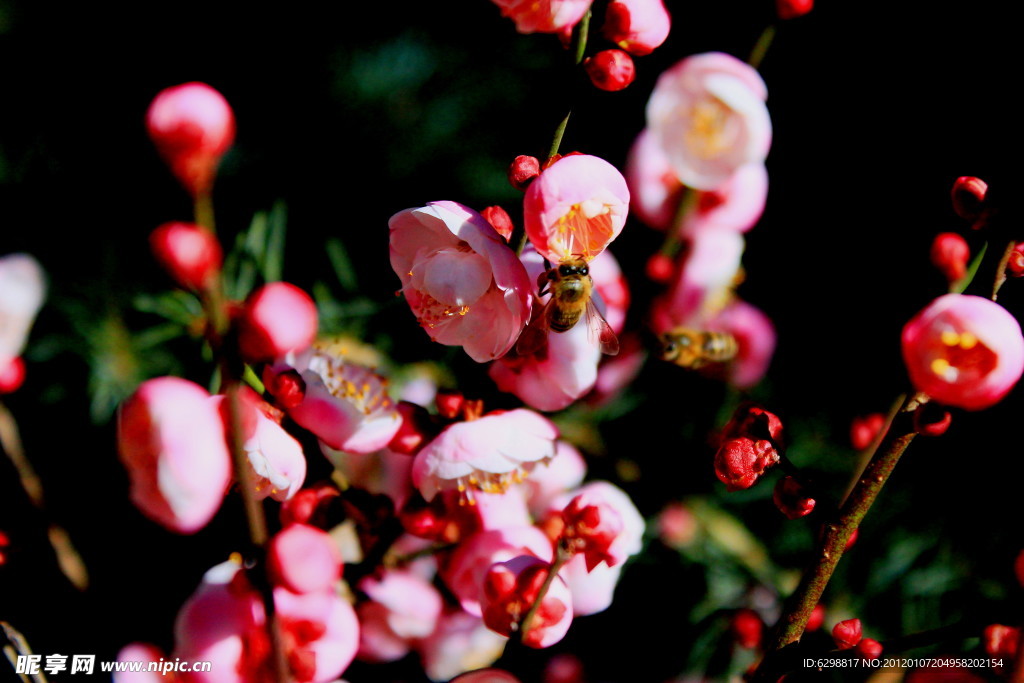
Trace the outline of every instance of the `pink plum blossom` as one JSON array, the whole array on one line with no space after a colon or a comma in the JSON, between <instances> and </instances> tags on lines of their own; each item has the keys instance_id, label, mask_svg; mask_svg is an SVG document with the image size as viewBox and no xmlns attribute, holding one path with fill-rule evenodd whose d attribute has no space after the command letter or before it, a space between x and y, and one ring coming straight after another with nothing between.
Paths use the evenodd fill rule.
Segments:
<instances>
[{"instance_id":1,"label":"pink plum blossom","mask_svg":"<svg viewBox=\"0 0 1024 683\"><path fill-rule=\"evenodd\" d=\"M116 672L112 676L114 683L166 683L168 677L159 671L146 671L150 663L160 663L168 659L163 651L157 646L146 643L131 643L120 650L117 655L117 662L142 662L143 671L136 672L132 671ZM173 663L173 658L169 663Z\"/></svg>"},{"instance_id":2,"label":"pink plum blossom","mask_svg":"<svg viewBox=\"0 0 1024 683\"><path fill-rule=\"evenodd\" d=\"M225 431L217 408L203 388L189 381L173 377L163 377L146 381L122 405L118 414L118 448L120 457L128 472L131 484L130 498L144 514L169 529L179 533L193 533L206 525L219 508L231 478L231 461L225 439Z\"/></svg>"},{"instance_id":3,"label":"pink plum blossom","mask_svg":"<svg viewBox=\"0 0 1024 683\"><path fill-rule=\"evenodd\" d=\"M531 520L523 488L529 480L511 487L507 491L500 493L475 492L471 513L477 514L479 529L484 530L513 527L530 526ZM543 465L533 470L544 469Z\"/></svg>"},{"instance_id":4,"label":"pink plum blossom","mask_svg":"<svg viewBox=\"0 0 1024 683\"><path fill-rule=\"evenodd\" d=\"M249 361L272 361L289 353L299 353L308 348L314 341L318 326L318 316L316 307L310 296L297 287L285 282L275 282L263 286L251 293L244 303L238 323L239 346L243 355Z\"/></svg>"},{"instance_id":5,"label":"pink plum blossom","mask_svg":"<svg viewBox=\"0 0 1024 683\"><path fill-rule=\"evenodd\" d=\"M631 209L638 218L650 227L661 230L666 230L673 224L679 203L682 197L683 186L669 163L665 152L650 131L645 128L637 136L628 154L625 175L631 195Z\"/></svg>"},{"instance_id":6,"label":"pink plum blossom","mask_svg":"<svg viewBox=\"0 0 1024 683\"><path fill-rule=\"evenodd\" d=\"M647 105L647 127L656 142L665 152L670 165L683 184L702 190L713 190L725 182L743 165L764 162L771 143L772 126L765 103L768 88L754 67L724 53L712 52L687 57L663 73L658 80Z\"/></svg>"},{"instance_id":7,"label":"pink plum blossom","mask_svg":"<svg viewBox=\"0 0 1024 683\"><path fill-rule=\"evenodd\" d=\"M4 367L20 355L25 346L28 335L36 315L42 305L45 293L45 279L43 271L36 259L27 254L18 253L0 257L0 368Z\"/></svg>"},{"instance_id":8,"label":"pink plum blossom","mask_svg":"<svg viewBox=\"0 0 1024 683\"><path fill-rule=\"evenodd\" d=\"M459 674L488 666L499 658L508 639L487 628L481 618L457 609L442 615L433 634L418 645L426 675L433 681L448 681Z\"/></svg>"},{"instance_id":9,"label":"pink plum blossom","mask_svg":"<svg viewBox=\"0 0 1024 683\"><path fill-rule=\"evenodd\" d=\"M371 661L393 661L407 655L415 641L425 638L434 632L443 607L443 601L440 594L430 581L408 571L396 570L386 570L380 578L372 576L362 580L358 588L371 599L357 606L362 627L360 643L359 658Z\"/></svg>"},{"instance_id":10,"label":"pink plum blossom","mask_svg":"<svg viewBox=\"0 0 1024 683\"><path fill-rule=\"evenodd\" d=\"M662 0L616 0L608 4L606 11L605 23L602 30L605 37L633 55L640 56L649 54L667 39L671 25L670 17Z\"/></svg>"},{"instance_id":11,"label":"pink plum blossom","mask_svg":"<svg viewBox=\"0 0 1024 683\"><path fill-rule=\"evenodd\" d=\"M514 20L518 33L527 34L536 32L549 33L560 33L570 29L577 24L591 6L591 0L491 0L500 8L502 16Z\"/></svg>"},{"instance_id":12,"label":"pink plum blossom","mask_svg":"<svg viewBox=\"0 0 1024 683\"><path fill-rule=\"evenodd\" d=\"M371 370L347 361L328 347L317 346L297 358L295 365L305 385L303 395L296 405L288 408L289 415L296 423L312 432L329 448L355 453L370 453L385 447L396 434L402 423L394 403L387 395L386 380ZM285 372L287 368L279 365L274 371Z\"/></svg>"},{"instance_id":13,"label":"pink plum blossom","mask_svg":"<svg viewBox=\"0 0 1024 683\"><path fill-rule=\"evenodd\" d=\"M1001 400L1019 380L1024 370L1024 338L1019 324L1002 306L988 299L971 295L947 294L936 299L913 318L903 329L902 338L903 355L913 386L941 403L973 410L985 408Z\"/></svg>"},{"instance_id":14,"label":"pink plum blossom","mask_svg":"<svg viewBox=\"0 0 1024 683\"><path fill-rule=\"evenodd\" d=\"M490 668L469 672L453 679L452 683L521 683L517 677L510 673L504 670Z\"/></svg>"},{"instance_id":15,"label":"pink plum blossom","mask_svg":"<svg viewBox=\"0 0 1024 683\"><path fill-rule=\"evenodd\" d=\"M425 499L430 500L440 491L455 489L471 498L474 489L490 492L502 492L511 484L522 480L535 465L554 456L554 442L558 435L557 428L543 416L526 409L517 409L511 411L490 413L476 420L452 423L415 456L412 473L414 483Z\"/></svg>"},{"instance_id":16,"label":"pink plum blossom","mask_svg":"<svg viewBox=\"0 0 1024 683\"><path fill-rule=\"evenodd\" d=\"M595 287L605 307L603 313L606 320L616 334L622 333L630 301L630 291L626 280L616 259L609 250L604 250L589 263L589 272Z\"/></svg>"},{"instance_id":17,"label":"pink plum blossom","mask_svg":"<svg viewBox=\"0 0 1024 683\"><path fill-rule=\"evenodd\" d=\"M584 508L591 506L601 511L600 517L605 517L612 523L605 526L615 532L611 537L602 540L600 556L596 561L588 563L591 568L599 561L604 560L608 566L618 565L641 550L645 521L628 495L618 487L606 481L592 481L573 491L566 492L552 500L548 508L548 516L563 516L567 510L576 516Z\"/></svg>"},{"instance_id":18,"label":"pink plum blossom","mask_svg":"<svg viewBox=\"0 0 1024 683\"><path fill-rule=\"evenodd\" d=\"M544 596L540 596L540 589L550 570L549 563L528 554L493 564L485 574L482 607L483 618L486 625L500 634L508 636L525 625L526 630L520 636L524 645L536 648L549 647L563 638L571 624L573 614L571 593L563 580L559 577L554 578ZM539 598L540 604L530 623L524 625L521 620Z\"/></svg>"},{"instance_id":19,"label":"pink plum blossom","mask_svg":"<svg viewBox=\"0 0 1024 683\"><path fill-rule=\"evenodd\" d=\"M271 539L268 549L268 572L276 585L280 585L295 593L307 593L331 590L341 576L342 562L340 551L329 534L322 530L306 524L296 523L284 528Z\"/></svg>"},{"instance_id":20,"label":"pink plum blossom","mask_svg":"<svg viewBox=\"0 0 1024 683\"><path fill-rule=\"evenodd\" d=\"M441 344L462 346L470 357L480 363L503 356L512 346L529 319L532 298L530 282L521 263L502 237L481 215L456 202L445 201L403 211L390 218L390 253L392 267L402 282L402 292L419 323L433 340Z\"/></svg>"},{"instance_id":21,"label":"pink plum blossom","mask_svg":"<svg viewBox=\"0 0 1024 683\"><path fill-rule=\"evenodd\" d=\"M697 197L692 211L688 212L683 218L682 231L683 235L696 235L705 231L726 230L745 232L755 225L760 218L766 205L768 190L768 173L763 163L750 163L740 167L716 189L704 191L697 191Z\"/></svg>"},{"instance_id":22,"label":"pink plum blossom","mask_svg":"<svg viewBox=\"0 0 1024 683\"><path fill-rule=\"evenodd\" d=\"M774 326L771 321L761 310L746 302L737 299L733 301L717 315L709 321L707 326L709 330L729 333L736 339L738 348L736 356L729 364L727 372L728 381L734 386L741 389L749 388L757 384L765 375L769 367L775 350L777 337Z\"/></svg>"},{"instance_id":23,"label":"pink plum blossom","mask_svg":"<svg viewBox=\"0 0 1024 683\"><path fill-rule=\"evenodd\" d=\"M550 501L557 496L580 486L585 478L587 470L586 462L578 450L568 442L560 440L555 443L556 455L546 466L537 467L522 485L526 490L529 509L537 516L542 516L548 509Z\"/></svg>"},{"instance_id":24,"label":"pink plum blossom","mask_svg":"<svg viewBox=\"0 0 1024 683\"><path fill-rule=\"evenodd\" d=\"M401 509L414 491L411 475L413 459L407 455L397 453L387 448L368 454L355 454L333 449L321 443L321 450L338 471L342 473L351 486L362 489L371 493L387 495L395 504L395 509Z\"/></svg>"},{"instance_id":25,"label":"pink plum blossom","mask_svg":"<svg viewBox=\"0 0 1024 683\"><path fill-rule=\"evenodd\" d=\"M588 155L572 154L559 159L547 168L529 185L524 200L524 218L526 234L540 255L553 263L559 263L575 256L590 260L606 248L621 231L628 213L630 194L624 178L615 167L600 158Z\"/></svg>"},{"instance_id":26,"label":"pink plum blossom","mask_svg":"<svg viewBox=\"0 0 1024 683\"><path fill-rule=\"evenodd\" d=\"M152 102L146 114L146 126L150 137L175 176L193 196L210 191L219 160L233 143L235 132L235 119L230 106L220 93L204 83L192 82L168 88L160 92Z\"/></svg>"},{"instance_id":27,"label":"pink plum blossom","mask_svg":"<svg viewBox=\"0 0 1024 683\"><path fill-rule=\"evenodd\" d=\"M270 647L265 616L259 594L240 571L239 563L228 561L209 570L197 590L184 604L175 623L175 656L184 660L211 661L211 672L192 672L188 680L197 683L271 683L269 663ZM359 624L352 606L330 590L299 595L279 587L274 589L274 601L290 677L301 683L324 683L335 680L354 658L358 644Z\"/></svg>"},{"instance_id":28,"label":"pink plum blossom","mask_svg":"<svg viewBox=\"0 0 1024 683\"><path fill-rule=\"evenodd\" d=\"M239 397L239 409L242 413L241 427L244 451L251 469L254 491L259 499L270 497L281 502L291 497L302 487L306 473L306 461L300 443L263 411L260 400L253 391L246 388L241 391ZM222 394L210 399L217 406L227 430L229 422L226 399Z\"/></svg>"},{"instance_id":29,"label":"pink plum blossom","mask_svg":"<svg viewBox=\"0 0 1024 683\"><path fill-rule=\"evenodd\" d=\"M638 334L631 334L620 337L620 353L615 356L602 359L598 369L598 375L593 389L586 399L589 405L600 406L606 405L617 397L630 385L640 372L647 358L647 354Z\"/></svg>"},{"instance_id":30,"label":"pink plum blossom","mask_svg":"<svg viewBox=\"0 0 1024 683\"><path fill-rule=\"evenodd\" d=\"M732 289L738 273L745 244L742 235L731 231L711 231L691 238L686 255L679 265L667 296L655 303L653 327L659 334L677 326L685 326L701 329L708 320L724 309L733 297Z\"/></svg>"},{"instance_id":31,"label":"pink plum blossom","mask_svg":"<svg viewBox=\"0 0 1024 683\"><path fill-rule=\"evenodd\" d=\"M442 569L441 574L442 579L459 601L463 609L476 616L482 615L480 604L484 577L491 564L525 554L532 555L550 563L553 555L553 547L549 538L535 526L503 528L479 532L462 541Z\"/></svg>"},{"instance_id":32,"label":"pink plum blossom","mask_svg":"<svg viewBox=\"0 0 1024 683\"><path fill-rule=\"evenodd\" d=\"M559 574L569 588L572 598L572 609L575 616L586 616L602 612L612 604L614 592L622 572L622 565L611 566L601 563L588 570L584 555L576 555L564 565Z\"/></svg>"}]
</instances>

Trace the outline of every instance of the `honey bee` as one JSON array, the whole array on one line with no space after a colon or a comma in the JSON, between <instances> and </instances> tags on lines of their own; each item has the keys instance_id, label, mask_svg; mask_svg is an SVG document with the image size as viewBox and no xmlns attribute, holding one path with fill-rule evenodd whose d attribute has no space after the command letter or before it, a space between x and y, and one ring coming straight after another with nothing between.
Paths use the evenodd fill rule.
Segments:
<instances>
[{"instance_id":1,"label":"honey bee","mask_svg":"<svg viewBox=\"0 0 1024 683\"><path fill-rule=\"evenodd\" d=\"M738 346L736 338L727 332L704 331L682 327L678 327L661 334L662 349L661 358L684 368L697 369L713 363L726 363L737 356Z\"/></svg>"},{"instance_id":2,"label":"honey bee","mask_svg":"<svg viewBox=\"0 0 1024 683\"><path fill-rule=\"evenodd\" d=\"M602 352L608 355L617 355L619 348L618 339L592 299L594 286L589 271L588 261L581 256L576 256L564 260L556 267L550 267L538 277L538 297L550 292L551 296L541 313L536 315L520 336L515 350L521 357L533 354L545 346L548 330L562 334L573 328L582 318L586 323L591 340L597 339Z\"/></svg>"}]
</instances>

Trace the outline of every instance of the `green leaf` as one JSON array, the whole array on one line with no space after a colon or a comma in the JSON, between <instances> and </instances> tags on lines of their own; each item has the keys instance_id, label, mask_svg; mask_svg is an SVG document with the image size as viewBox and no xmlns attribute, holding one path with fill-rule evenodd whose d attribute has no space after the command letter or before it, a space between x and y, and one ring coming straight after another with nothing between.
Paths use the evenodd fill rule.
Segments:
<instances>
[{"instance_id":1,"label":"green leaf","mask_svg":"<svg viewBox=\"0 0 1024 683\"><path fill-rule=\"evenodd\" d=\"M330 238L326 244L326 250L329 259L339 283L345 293L351 293L356 291L358 287L357 278L353 266L343 242L337 238Z\"/></svg>"}]
</instances>

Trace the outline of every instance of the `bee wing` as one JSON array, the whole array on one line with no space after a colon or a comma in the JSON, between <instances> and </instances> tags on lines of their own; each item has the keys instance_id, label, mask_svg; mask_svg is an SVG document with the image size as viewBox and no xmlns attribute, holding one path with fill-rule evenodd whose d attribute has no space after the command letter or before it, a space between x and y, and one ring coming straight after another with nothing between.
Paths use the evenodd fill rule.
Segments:
<instances>
[{"instance_id":1,"label":"bee wing","mask_svg":"<svg viewBox=\"0 0 1024 683\"><path fill-rule=\"evenodd\" d=\"M520 335L515 346L516 354L523 357L534 355L546 346L549 326L549 309L553 301L549 300L543 307L539 314L535 315Z\"/></svg>"},{"instance_id":2,"label":"bee wing","mask_svg":"<svg viewBox=\"0 0 1024 683\"><path fill-rule=\"evenodd\" d=\"M603 354L615 356L619 353L619 343L616 335L599 310L593 300L588 299L586 309L586 321L589 339L592 343L596 339Z\"/></svg>"}]
</instances>

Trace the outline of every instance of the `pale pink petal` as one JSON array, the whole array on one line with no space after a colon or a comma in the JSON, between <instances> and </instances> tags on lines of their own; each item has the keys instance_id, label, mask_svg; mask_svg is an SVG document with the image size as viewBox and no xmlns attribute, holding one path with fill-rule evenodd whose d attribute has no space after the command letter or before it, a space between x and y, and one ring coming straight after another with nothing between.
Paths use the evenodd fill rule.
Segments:
<instances>
[{"instance_id":1,"label":"pale pink petal","mask_svg":"<svg viewBox=\"0 0 1024 683\"><path fill-rule=\"evenodd\" d=\"M24 349L29 332L36 315L42 305L45 293L45 276L39 264L32 256L18 253L0 257L0 367L6 366L8 362L19 356Z\"/></svg>"},{"instance_id":2,"label":"pale pink petal","mask_svg":"<svg viewBox=\"0 0 1024 683\"><path fill-rule=\"evenodd\" d=\"M425 672L432 681L447 681L464 672L488 666L498 659L502 652L508 639L492 631L485 626L481 618L457 609L442 616L434 633L420 644L419 648Z\"/></svg>"}]
</instances>

